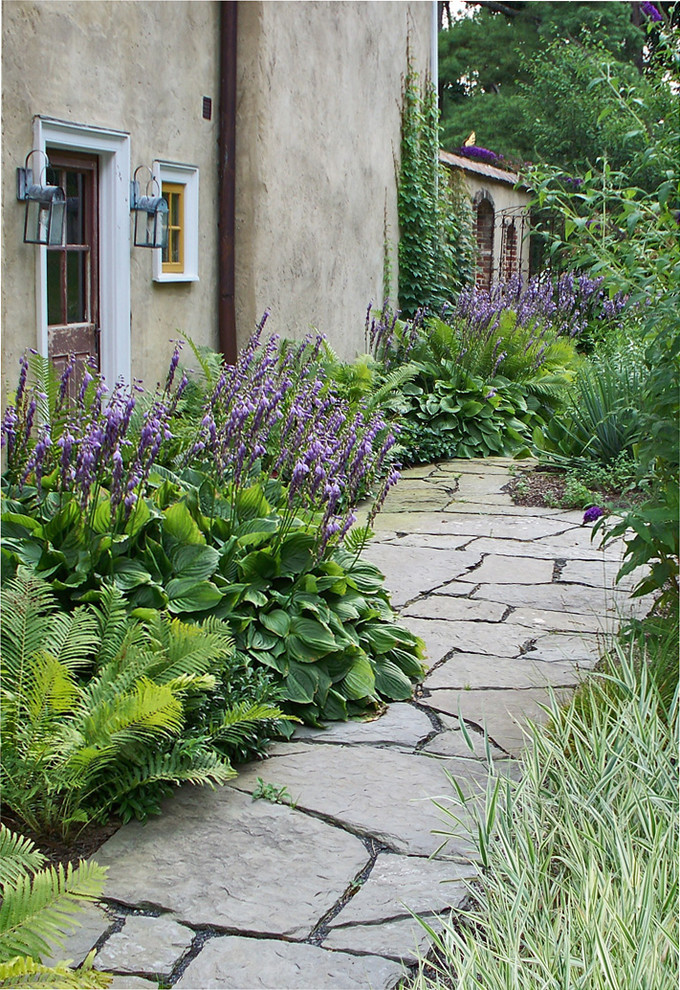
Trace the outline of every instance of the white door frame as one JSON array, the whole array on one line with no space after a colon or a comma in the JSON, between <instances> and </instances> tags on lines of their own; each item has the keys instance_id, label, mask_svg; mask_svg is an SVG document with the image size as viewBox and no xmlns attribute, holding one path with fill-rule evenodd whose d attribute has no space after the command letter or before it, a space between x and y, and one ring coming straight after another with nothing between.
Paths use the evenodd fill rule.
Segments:
<instances>
[{"instance_id":1,"label":"white door frame","mask_svg":"<svg viewBox=\"0 0 680 990\"><path fill-rule=\"evenodd\" d=\"M34 119L34 147L44 152L47 145L55 148L93 153L99 156L99 235L100 351L101 371L110 387L120 378L127 382L131 380L130 295L130 138L129 133L76 124L36 115ZM46 247L38 250L36 287L37 291L38 350L44 357L48 355L47 311Z\"/></svg>"}]
</instances>

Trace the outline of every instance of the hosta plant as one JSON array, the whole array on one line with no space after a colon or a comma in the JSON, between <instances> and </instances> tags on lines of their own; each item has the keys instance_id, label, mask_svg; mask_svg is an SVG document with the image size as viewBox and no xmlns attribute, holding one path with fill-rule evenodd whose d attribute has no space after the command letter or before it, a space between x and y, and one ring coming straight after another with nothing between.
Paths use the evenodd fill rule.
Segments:
<instances>
[{"instance_id":1,"label":"hosta plant","mask_svg":"<svg viewBox=\"0 0 680 990\"><path fill-rule=\"evenodd\" d=\"M0 987L12 990L23 987L95 990L110 986L111 976L93 969L91 956L77 969L71 969L67 962L43 964L42 959L52 957L55 944L61 947L65 933L77 922L77 915L83 906L101 894L106 871L93 863L82 862L78 867L45 866L45 858L29 840L10 831L4 824L0 824Z\"/></svg>"}]
</instances>

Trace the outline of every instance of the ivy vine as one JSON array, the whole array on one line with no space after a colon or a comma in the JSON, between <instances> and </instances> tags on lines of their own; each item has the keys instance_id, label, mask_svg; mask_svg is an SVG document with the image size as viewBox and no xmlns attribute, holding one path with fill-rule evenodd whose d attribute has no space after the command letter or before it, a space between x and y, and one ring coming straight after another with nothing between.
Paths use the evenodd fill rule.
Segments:
<instances>
[{"instance_id":1,"label":"ivy vine","mask_svg":"<svg viewBox=\"0 0 680 990\"><path fill-rule=\"evenodd\" d=\"M472 210L463 183L439 163L440 129L436 90L427 76L422 87L419 75L410 65L404 81L402 116L401 159L398 189L399 241L399 300L401 312L411 317L421 306L437 311L474 277L474 244Z\"/></svg>"}]
</instances>

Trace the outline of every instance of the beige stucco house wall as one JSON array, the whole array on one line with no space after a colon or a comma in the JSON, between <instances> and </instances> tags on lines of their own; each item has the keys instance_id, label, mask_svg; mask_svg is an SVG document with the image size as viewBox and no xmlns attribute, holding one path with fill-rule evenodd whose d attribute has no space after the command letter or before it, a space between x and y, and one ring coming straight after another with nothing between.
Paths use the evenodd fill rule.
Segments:
<instances>
[{"instance_id":1,"label":"beige stucco house wall","mask_svg":"<svg viewBox=\"0 0 680 990\"><path fill-rule=\"evenodd\" d=\"M23 243L24 204L16 199L16 171L32 148L76 149L99 156L101 363L107 378L132 375L152 385L163 377L173 339L189 333L195 341L217 347L218 241L216 221L220 3L209 0L166 2L160 0L5 0L2 9L2 194L3 200L2 383L14 382L19 355L28 347L47 351L46 249ZM235 254L236 326L239 344L245 340L265 307L271 308L270 329L299 337L313 326L327 333L334 347L347 358L363 348L363 313L369 301L381 301L386 236L396 259L397 226L395 165L399 154L400 96L408 45L414 66L424 73L431 67L433 6L430 2L239 2L237 58ZM198 196L193 232L196 268L186 279L159 281L158 253L131 245L128 183L138 165L149 166L159 175L160 164L188 167ZM211 120L204 116L204 97L212 101Z\"/></svg>"}]
</instances>

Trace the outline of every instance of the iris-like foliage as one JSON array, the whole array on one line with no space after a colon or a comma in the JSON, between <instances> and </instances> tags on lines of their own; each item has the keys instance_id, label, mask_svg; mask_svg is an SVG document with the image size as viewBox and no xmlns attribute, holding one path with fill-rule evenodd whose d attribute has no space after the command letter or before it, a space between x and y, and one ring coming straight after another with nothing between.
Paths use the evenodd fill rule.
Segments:
<instances>
[{"instance_id":1,"label":"iris-like foliage","mask_svg":"<svg viewBox=\"0 0 680 990\"><path fill-rule=\"evenodd\" d=\"M439 953L435 969L423 965L412 986L417 990L455 987L459 990L549 990L613 990L636 987L675 990L678 970L678 791L677 787L678 695L664 708L660 688L645 663L639 665L620 648L607 675L589 680L566 709L550 701L551 730L531 726L519 784L491 774L485 801L469 800L460 791L452 804L466 803L469 817L450 805L439 805L456 826L445 825L442 833L459 832L461 820L473 820L470 833L483 867L469 906L434 936Z\"/></svg>"}]
</instances>

